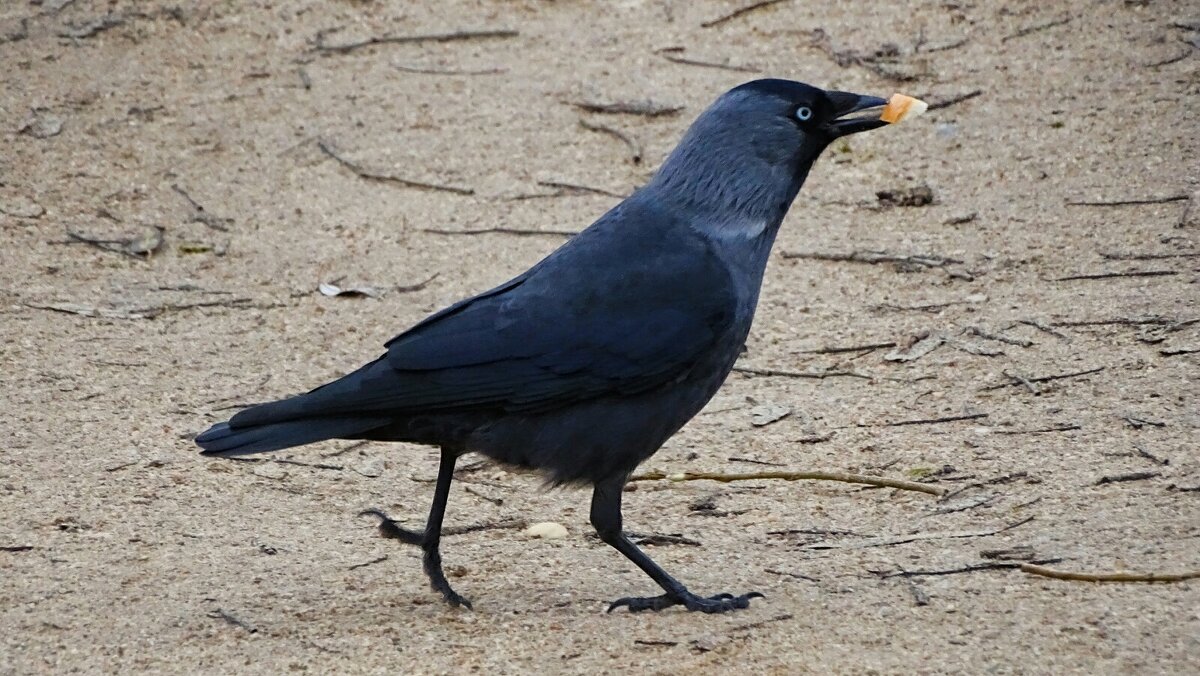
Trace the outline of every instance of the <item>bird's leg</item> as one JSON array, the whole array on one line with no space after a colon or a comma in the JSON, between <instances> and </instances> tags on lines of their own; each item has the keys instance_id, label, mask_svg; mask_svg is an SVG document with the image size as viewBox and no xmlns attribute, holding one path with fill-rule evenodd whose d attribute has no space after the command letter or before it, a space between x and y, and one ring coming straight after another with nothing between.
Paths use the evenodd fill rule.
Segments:
<instances>
[{"instance_id":1,"label":"bird's leg","mask_svg":"<svg viewBox=\"0 0 1200 676\"><path fill-rule=\"evenodd\" d=\"M591 505L590 519L600 538L623 554L654 580L666 592L662 595L654 597L626 597L618 599L609 606L608 612L623 606L634 612L649 610L657 611L676 605L683 605L690 611L717 613L748 607L750 598L762 597L762 593L752 592L737 597L726 593L707 598L694 595L659 566L627 537L622 530L621 500L624 477L614 480L604 481L596 484Z\"/></svg>"},{"instance_id":2,"label":"bird's leg","mask_svg":"<svg viewBox=\"0 0 1200 676\"><path fill-rule=\"evenodd\" d=\"M401 527L380 510L374 509L363 511L361 515L373 515L381 518L380 531L382 537L401 540L406 543L420 546L424 550L423 565L432 587L442 594L447 603L454 607L463 606L471 610L472 604L452 589L443 572L439 547L443 518L447 504L449 491L458 454L450 449L442 448L438 474L433 501L425 529L420 533Z\"/></svg>"},{"instance_id":3,"label":"bird's leg","mask_svg":"<svg viewBox=\"0 0 1200 676\"><path fill-rule=\"evenodd\" d=\"M464 606L468 609L472 608L471 603L453 590L444 575L439 548L442 525L458 453L443 446L441 456L433 501L424 534L424 540L421 545L424 551L424 569L434 589L442 594L447 603L454 607Z\"/></svg>"}]
</instances>

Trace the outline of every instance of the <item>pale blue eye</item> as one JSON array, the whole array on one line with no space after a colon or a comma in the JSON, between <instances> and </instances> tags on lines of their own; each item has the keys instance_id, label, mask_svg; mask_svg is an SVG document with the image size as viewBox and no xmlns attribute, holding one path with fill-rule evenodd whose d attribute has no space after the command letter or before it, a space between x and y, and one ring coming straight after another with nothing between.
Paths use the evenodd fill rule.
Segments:
<instances>
[{"instance_id":1,"label":"pale blue eye","mask_svg":"<svg viewBox=\"0 0 1200 676\"><path fill-rule=\"evenodd\" d=\"M807 121L812 118L813 112L810 107L801 106L796 110L795 115L798 120L803 121Z\"/></svg>"}]
</instances>

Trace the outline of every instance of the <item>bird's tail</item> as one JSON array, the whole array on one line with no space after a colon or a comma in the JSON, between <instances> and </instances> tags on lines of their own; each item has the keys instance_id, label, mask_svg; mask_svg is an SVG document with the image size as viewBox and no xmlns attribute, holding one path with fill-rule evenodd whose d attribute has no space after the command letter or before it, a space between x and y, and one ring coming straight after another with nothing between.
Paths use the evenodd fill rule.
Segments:
<instances>
[{"instance_id":1,"label":"bird's tail","mask_svg":"<svg viewBox=\"0 0 1200 676\"><path fill-rule=\"evenodd\" d=\"M230 457L278 450L334 438L345 438L363 433L386 424L388 420L358 417L333 417L329 418L312 418L241 427L231 427L229 422L218 423L196 437L195 442L202 447L204 455Z\"/></svg>"}]
</instances>

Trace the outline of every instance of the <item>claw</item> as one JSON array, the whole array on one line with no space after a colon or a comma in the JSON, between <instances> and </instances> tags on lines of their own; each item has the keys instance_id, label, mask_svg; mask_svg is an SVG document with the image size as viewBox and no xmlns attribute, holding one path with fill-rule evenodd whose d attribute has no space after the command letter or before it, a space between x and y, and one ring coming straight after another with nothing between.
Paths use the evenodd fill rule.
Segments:
<instances>
[{"instance_id":1,"label":"claw","mask_svg":"<svg viewBox=\"0 0 1200 676\"><path fill-rule=\"evenodd\" d=\"M756 592L750 592L737 597L726 592L707 598L696 596L686 591L681 595L665 594L653 597L624 597L612 602L606 612L611 613L615 608L626 607L631 612L641 612L646 610L659 611L675 605L683 605L690 611L697 611L712 614L748 608L751 598L765 598L763 594Z\"/></svg>"},{"instance_id":2,"label":"claw","mask_svg":"<svg viewBox=\"0 0 1200 676\"><path fill-rule=\"evenodd\" d=\"M380 518L379 531L382 537L390 539L397 539L409 544L423 546L425 542L425 536L423 532L418 532L401 527L383 511L376 509L368 509L359 513L359 516L374 516Z\"/></svg>"}]
</instances>

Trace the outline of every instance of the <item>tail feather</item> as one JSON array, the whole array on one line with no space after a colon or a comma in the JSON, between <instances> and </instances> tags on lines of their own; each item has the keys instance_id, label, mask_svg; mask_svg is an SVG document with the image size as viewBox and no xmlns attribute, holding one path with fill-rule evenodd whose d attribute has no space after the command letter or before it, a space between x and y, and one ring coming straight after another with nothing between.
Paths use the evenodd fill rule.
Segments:
<instances>
[{"instance_id":1,"label":"tail feather","mask_svg":"<svg viewBox=\"0 0 1200 676\"><path fill-rule=\"evenodd\" d=\"M370 418L341 417L337 418L314 418L243 427L231 427L228 422L218 423L196 437L195 442L204 449L201 454L228 457L273 451L329 439L339 438L362 433L388 423L386 419Z\"/></svg>"}]
</instances>

